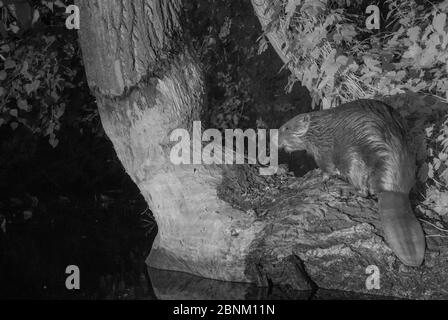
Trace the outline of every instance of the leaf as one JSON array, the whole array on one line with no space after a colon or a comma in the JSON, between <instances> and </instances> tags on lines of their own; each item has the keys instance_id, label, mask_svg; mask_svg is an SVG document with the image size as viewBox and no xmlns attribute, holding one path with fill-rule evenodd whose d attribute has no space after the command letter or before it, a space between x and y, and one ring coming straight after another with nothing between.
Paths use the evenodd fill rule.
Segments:
<instances>
[{"instance_id":1,"label":"leaf","mask_svg":"<svg viewBox=\"0 0 448 320\"><path fill-rule=\"evenodd\" d=\"M54 41L56 41L56 37L54 36L42 36L42 38L46 43L47 46L51 46L49 45L53 44Z\"/></svg>"},{"instance_id":2,"label":"leaf","mask_svg":"<svg viewBox=\"0 0 448 320\"><path fill-rule=\"evenodd\" d=\"M40 16L40 14L38 10L36 8L33 13L32 24L33 25L39 20Z\"/></svg>"},{"instance_id":3,"label":"leaf","mask_svg":"<svg viewBox=\"0 0 448 320\"><path fill-rule=\"evenodd\" d=\"M433 167L434 171L436 171L441 167L439 166L443 163L439 160L441 159L435 158L433 160Z\"/></svg>"},{"instance_id":4,"label":"leaf","mask_svg":"<svg viewBox=\"0 0 448 320\"><path fill-rule=\"evenodd\" d=\"M13 122L9 124L11 125L9 126L13 129L11 130L16 130L18 127L18 123L17 122Z\"/></svg>"},{"instance_id":5,"label":"leaf","mask_svg":"<svg viewBox=\"0 0 448 320\"><path fill-rule=\"evenodd\" d=\"M30 84L25 84L24 88L28 95L29 95L33 92L37 91L40 85L40 80L35 80Z\"/></svg>"},{"instance_id":6,"label":"leaf","mask_svg":"<svg viewBox=\"0 0 448 320\"><path fill-rule=\"evenodd\" d=\"M24 88L26 92L28 96L29 95L34 91L33 89L33 85L31 84L26 84L25 83Z\"/></svg>"},{"instance_id":7,"label":"leaf","mask_svg":"<svg viewBox=\"0 0 448 320\"><path fill-rule=\"evenodd\" d=\"M231 30L232 23L232 19L228 17L226 17L224 22L220 29L219 35L218 35L221 40L225 40L229 35Z\"/></svg>"},{"instance_id":8,"label":"leaf","mask_svg":"<svg viewBox=\"0 0 448 320\"><path fill-rule=\"evenodd\" d=\"M18 117L18 110L16 109L11 109L9 113L10 113L10 115L16 118Z\"/></svg>"},{"instance_id":9,"label":"leaf","mask_svg":"<svg viewBox=\"0 0 448 320\"><path fill-rule=\"evenodd\" d=\"M20 124L27 125L28 122L27 119L23 118L18 118L18 121Z\"/></svg>"},{"instance_id":10,"label":"leaf","mask_svg":"<svg viewBox=\"0 0 448 320\"><path fill-rule=\"evenodd\" d=\"M20 27L24 29L25 31L28 30L31 25L32 17L32 11L33 9L30 3L26 1L15 1L14 5L16 10L16 18Z\"/></svg>"},{"instance_id":11,"label":"leaf","mask_svg":"<svg viewBox=\"0 0 448 320\"><path fill-rule=\"evenodd\" d=\"M2 81L6 79L7 75L6 71L5 70L1 70L0 73L0 81Z\"/></svg>"},{"instance_id":12,"label":"leaf","mask_svg":"<svg viewBox=\"0 0 448 320\"><path fill-rule=\"evenodd\" d=\"M59 107L56 109L55 116L56 118L60 118L63 115L65 111L65 104L63 103L61 103Z\"/></svg>"},{"instance_id":13,"label":"leaf","mask_svg":"<svg viewBox=\"0 0 448 320\"><path fill-rule=\"evenodd\" d=\"M364 56L363 59L363 60L365 64L370 70L375 71L379 73L381 73L382 69L376 66L381 64L381 62L372 58L368 56Z\"/></svg>"},{"instance_id":14,"label":"leaf","mask_svg":"<svg viewBox=\"0 0 448 320\"><path fill-rule=\"evenodd\" d=\"M340 32L344 40L351 42L353 39L357 34L353 25L349 25L347 24L342 27Z\"/></svg>"},{"instance_id":15,"label":"leaf","mask_svg":"<svg viewBox=\"0 0 448 320\"><path fill-rule=\"evenodd\" d=\"M29 66L28 61L24 61L22 66L21 73L23 75L25 75L27 73Z\"/></svg>"},{"instance_id":16,"label":"leaf","mask_svg":"<svg viewBox=\"0 0 448 320\"><path fill-rule=\"evenodd\" d=\"M268 43L265 37L264 36L260 39L259 44L258 51L258 55L262 54L268 47Z\"/></svg>"},{"instance_id":17,"label":"leaf","mask_svg":"<svg viewBox=\"0 0 448 320\"><path fill-rule=\"evenodd\" d=\"M43 1L43 4L47 7L48 7L51 12L55 11L54 10L54 3L51 1Z\"/></svg>"},{"instance_id":18,"label":"leaf","mask_svg":"<svg viewBox=\"0 0 448 320\"><path fill-rule=\"evenodd\" d=\"M434 177L434 169L432 164L430 162L428 165L428 177L431 179L435 178Z\"/></svg>"},{"instance_id":19,"label":"leaf","mask_svg":"<svg viewBox=\"0 0 448 320\"><path fill-rule=\"evenodd\" d=\"M2 97L4 95L5 91L6 90L2 87L0 87L0 97Z\"/></svg>"},{"instance_id":20,"label":"leaf","mask_svg":"<svg viewBox=\"0 0 448 320\"><path fill-rule=\"evenodd\" d=\"M316 17L324 11L325 11L326 7L326 1L321 1L309 0L305 0L303 5L301 9L302 12L305 12L310 15Z\"/></svg>"},{"instance_id":21,"label":"leaf","mask_svg":"<svg viewBox=\"0 0 448 320\"><path fill-rule=\"evenodd\" d=\"M432 136L434 129L434 124L432 124L432 125L426 128L425 129L426 136L429 138Z\"/></svg>"},{"instance_id":22,"label":"leaf","mask_svg":"<svg viewBox=\"0 0 448 320\"><path fill-rule=\"evenodd\" d=\"M0 47L0 49L1 51L6 53L10 51L11 49L9 45L7 44L3 45Z\"/></svg>"},{"instance_id":23,"label":"leaf","mask_svg":"<svg viewBox=\"0 0 448 320\"><path fill-rule=\"evenodd\" d=\"M448 168L446 168L440 175L440 177L446 185L447 183L448 185Z\"/></svg>"},{"instance_id":24,"label":"leaf","mask_svg":"<svg viewBox=\"0 0 448 320\"><path fill-rule=\"evenodd\" d=\"M17 104L18 108L22 110L27 111L29 110L29 106L27 102L27 100L24 100L20 99Z\"/></svg>"},{"instance_id":25,"label":"leaf","mask_svg":"<svg viewBox=\"0 0 448 320\"><path fill-rule=\"evenodd\" d=\"M8 69L12 69L16 67L16 65L15 61L11 60L12 59L7 59L5 62L4 66L6 70Z\"/></svg>"},{"instance_id":26,"label":"leaf","mask_svg":"<svg viewBox=\"0 0 448 320\"><path fill-rule=\"evenodd\" d=\"M435 16L432 23L435 30L440 34L445 34L444 29L446 21L446 14L444 13L440 13Z\"/></svg>"},{"instance_id":27,"label":"leaf","mask_svg":"<svg viewBox=\"0 0 448 320\"><path fill-rule=\"evenodd\" d=\"M53 90L50 95L54 100L56 102L58 101L60 97L57 93L56 90Z\"/></svg>"},{"instance_id":28,"label":"leaf","mask_svg":"<svg viewBox=\"0 0 448 320\"><path fill-rule=\"evenodd\" d=\"M421 67L430 67L435 61L436 55L435 57L436 51L437 50L432 50L431 48L427 48L427 49L423 51L419 61L416 61L416 64Z\"/></svg>"},{"instance_id":29,"label":"leaf","mask_svg":"<svg viewBox=\"0 0 448 320\"><path fill-rule=\"evenodd\" d=\"M14 34L17 34L20 30L20 28L16 25L18 24L13 23L15 24L10 24L9 26L11 30Z\"/></svg>"},{"instance_id":30,"label":"leaf","mask_svg":"<svg viewBox=\"0 0 448 320\"><path fill-rule=\"evenodd\" d=\"M339 55L336 59L336 63L339 65L344 66L348 63L349 60L348 57L347 57L343 55Z\"/></svg>"},{"instance_id":31,"label":"leaf","mask_svg":"<svg viewBox=\"0 0 448 320\"><path fill-rule=\"evenodd\" d=\"M51 135L49 141L50 145L54 148L56 148L59 143L59 140L58 139L53 136L55 135Z\"/></svg>"},{"instance_id":32,"label":"leaf","mask_svg":"<svg viewBox=\"0 0 448 320\"><path fill-rule=\"evenodd\" d=\"M418 172L417 176L419 181L425 183L428 178L428 172L429 170L428 163L425 162L419 169Z\"/></svg>"},{"instance_id":33,"label":"leaf","mask_svg":"<svg viewBox=\"0 0 448 320\"><path fill-rule=\"evenodd\" d=\"M23 211L23 217L25 221L28 220L30 220L32 218L33 214L34 213L30 210L27 210Z\"/></svg>"},{"instance_id":34,"label":"leaf","mask_svg":"<svg viewBox=\"0 0 448 320\"><path fill-rule=\"evenodd\" d=\"M407 35L412 42L416 42L418 39L420 32L421 31L419 26L415 26L410 28L407 30Z\"/></svg>"},{"instance_id":35,"label":"leaf","mask_svg":"<svg viewBox=\"0 0 448 320\"><path fill-rule=\"evenodd\" d=\"M296 9L298 3L300 3L300 0L299 1L295 0L288 0L288 1L285 7L285 12L288 16L292 16L294 13Z\"/></svg>"},{"instance_id":36,"label":"leaf","mask_svg":"<svg viewBox=\"0 0 448 320\"><path fill-rule=\"evenodd\" d=\"M57 7L62 8L66 8L66 5L62 2L60 0L56 0L54 3Z\"/></svg>"}]
</instances>

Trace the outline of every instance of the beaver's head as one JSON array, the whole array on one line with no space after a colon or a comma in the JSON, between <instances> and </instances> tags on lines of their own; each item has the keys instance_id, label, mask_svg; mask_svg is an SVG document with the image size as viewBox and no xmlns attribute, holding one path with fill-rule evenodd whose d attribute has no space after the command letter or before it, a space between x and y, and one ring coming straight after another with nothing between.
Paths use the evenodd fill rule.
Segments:
<instances>
[{"instance_id":1,"label":"beaver's head","mask_svg":"<svg viewBox=\"0 0 448 320\"><path fill-rule=\"evenodd\" d=\"M284 149L288 152L306 149L304 137L308 130L310 125L310 114L302 114L293 118L284 124L280 127L279 132L278 145L279 149Z\"/></svg>"}]
</instances>

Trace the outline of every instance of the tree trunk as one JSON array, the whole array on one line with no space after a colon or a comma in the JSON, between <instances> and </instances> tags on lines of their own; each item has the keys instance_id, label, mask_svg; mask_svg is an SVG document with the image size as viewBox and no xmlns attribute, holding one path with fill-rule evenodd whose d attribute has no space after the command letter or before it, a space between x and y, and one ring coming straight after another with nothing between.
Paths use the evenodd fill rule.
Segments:
<instances>
[{"instance_id":1,"label":"tree trunk","mask_svg":"<svg viewBox=\"0 0 448 320\"><path fill-rule=\"evenodd\" d=\"M169 140L170 133L177 128L185 128L191 132L193 121L199 120L204 98L204 86L202 70L192 51L183 41L179 16L181 8L181 0L80 0L81 20L80 40L89 84L96 97L103 125L126 171L139 188L156 220L159 231L147 262L153 268L180 271L213 279L254 283L258 285L287 285L294 289L308 290L315 287L406 297L426 297L437 291L437 296L448 296L448 281L443 272L442 262L448 259L447 251L429 252L426 258L427 264L424 268L405 268L383 241L378 224L375 200L362 198L345 182L333 179L323 185L321 173L318 169L299 179L285 173L274 176L260 176L255 168L247 166L175 165L170 161L170 148L174 143ZM366 266L376 264L381 272L381 289L372 291L366 289Z\"/></svg>"},{"instance_id":2,"label":"tree trunk","mask_svg":"<svg viewBox=\"0 0 448 320\"><path fill-rule=\"evenodd\" d=\"M80 31L80 37L89 85L96 96L103 125L126 171L139 188L155 218L159 231L147 262L153 267L187 272L211 278L247 282L252 281L245 273L245 260L254 237L262 229L262 224L219 198L216 190L222 179L222 168L215 166L189 165L173 165L169 158L171 143L169 139L170 132L178 127L191 130L193 121L199 120L204 97L203 71L190 50L182 41L180 19L181 1L152 1L148 0L128 1L80 1L82 27Z\"/></svg>"}]
</instances>

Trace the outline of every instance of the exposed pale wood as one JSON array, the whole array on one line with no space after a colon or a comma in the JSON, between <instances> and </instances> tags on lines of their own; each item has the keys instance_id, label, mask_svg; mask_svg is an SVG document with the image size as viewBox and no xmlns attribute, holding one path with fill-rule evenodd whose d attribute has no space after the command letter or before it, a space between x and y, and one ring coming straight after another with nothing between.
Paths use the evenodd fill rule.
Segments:
<instances>
[{"instance_id":1,"label":"exposed pale wood","mask_svg":"<svg viewBox=\"0 0 448 320\"><path fill-rule=\"evenodd\" d=\"M222 179L222 169L216 166L173 165L169 159L170 146L169 135L172 130L178 128L191 128L193 120L198 120L203 101L204 87L200 66L178 36L181 31L178 19L181 1L110 1L90 1L80 1L82 25L80 37L89 85L96 96L103 125L126 171L138 186L155 217L159 231L147 263L155 267L188 272L210 278L247 282L251 281L245 273L245 260L254 237L261 229L262 223L258 222L219 198L216 190Z\"/></svg>"}]
</instances>

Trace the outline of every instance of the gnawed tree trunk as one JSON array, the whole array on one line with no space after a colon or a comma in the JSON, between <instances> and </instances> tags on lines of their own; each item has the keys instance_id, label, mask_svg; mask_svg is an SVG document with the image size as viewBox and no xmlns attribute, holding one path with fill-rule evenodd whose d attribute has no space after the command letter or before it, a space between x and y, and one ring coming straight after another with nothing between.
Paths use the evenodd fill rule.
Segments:
<instances>
[{"instance_id":1,"label":"gnawed tree trunk","mask_svg":"<svg viewBox=\"0 0 448 320\"><path fill-rule=\"evenodd\" d=\"M323 185L321 173L318 169L299 179L284 173L273 177L260 176L254 167L241 166L173 165L169 159L170 147L169 135L174 128L185 128L191 130L193 121L199 120L204 96L204 86L201 68L190 49L183 42L179 16L182 2L178 0L85 0L79 2L81 13L80 38L89 85L96 97L103 125L126 171L139 188L155 217L159 231L147 262L151 267L185 272L213 279L254 283L258 285L287 285L295 289L308 290L314 287L405 297L448 296L448 281L444 271L448 255L435 238L429 245L437 250L428 250L425 267L419 268L407 268L400 263L383 241L378 224L375 200L362 198L347 184L338 180L331 180ZM366 289L366 267L373 264L379 267L381 274L381 289L370 291Z\"/></svg>"},{"instance_id":2,"label":"gnawed tree trunk","mask_svg":"<svg viewBox=\"0 0 448 320\"><path fill-rule=\"evenodd\" d=\"M211 278L248 282L252 280L245 273L246 260L250 245L263 224L239 211L218 197L217 189L222 179L222 169L215 166L187 165L172 165L169 156L172 143L168 140L170 132L177 128L191 129L194 120L199 120L204 94L204 86L201 69L188 47L182 42L179 18L181 1L152 1L148 0L128 1L115 0L80 1L82 27L80 31L80 37L89 85L96 96L103 125L126 171L139 188L155 217L159 229L148 262L153 267L187 272Z\"/></svg>"}]
</instances>

